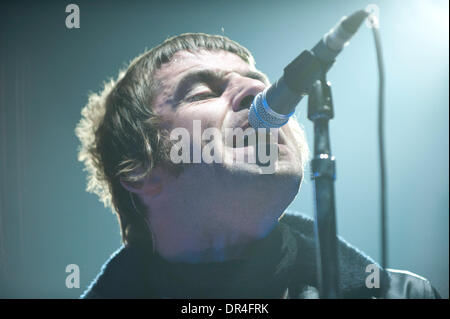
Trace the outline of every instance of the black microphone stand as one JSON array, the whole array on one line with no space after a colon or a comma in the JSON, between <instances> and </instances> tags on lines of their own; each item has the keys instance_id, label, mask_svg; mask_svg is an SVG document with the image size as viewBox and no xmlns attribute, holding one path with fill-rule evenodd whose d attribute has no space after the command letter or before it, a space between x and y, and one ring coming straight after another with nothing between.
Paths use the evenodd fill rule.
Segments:
<instances>
[{"instance_id":1,"label":"black microphone stand","mask_svg":"<svg viewBox=\"0 0 450 319\"><path fill-rule=\"evenodd\" d=\"M319 80L315 81L309 94L308 107L308 119L314 123L314 156L311 163L315 190L315 231L317 251L318 278L320 294L320 298L330 299L339 298L339 266L338 262L334 190L335 172L335 163L334 158L331 154L328 122L334 115L330 84L326 80L324 72Z\"/></svg>"}]
</instances>

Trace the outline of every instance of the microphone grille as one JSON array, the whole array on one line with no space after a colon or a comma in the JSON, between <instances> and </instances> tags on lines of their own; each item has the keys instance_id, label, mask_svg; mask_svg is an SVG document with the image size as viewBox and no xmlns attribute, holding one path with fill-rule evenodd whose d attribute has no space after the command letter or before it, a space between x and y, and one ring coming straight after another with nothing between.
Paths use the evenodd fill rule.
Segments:
<instances>
[{"instance_id":1,"label":"microphone grille","mask_svg":"<svg viewBox=\"0 0 450 319\"><path fill-rule=\"evenodd\" d=\"M254 98L250 108L248 118L250 126L256 129L261 128L278 128L284 125L288 122L290 115L285 115L279 114L275 112L269 107L265 101L265 91L260 93Z\"/></svg>"}]
</instances>

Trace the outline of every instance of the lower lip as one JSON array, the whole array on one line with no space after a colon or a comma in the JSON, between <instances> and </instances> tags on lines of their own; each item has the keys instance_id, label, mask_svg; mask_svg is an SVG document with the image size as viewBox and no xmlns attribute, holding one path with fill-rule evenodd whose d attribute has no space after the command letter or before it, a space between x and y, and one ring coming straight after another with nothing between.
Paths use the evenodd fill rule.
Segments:
<instances>
[{"instance_id":1,"label":"lower lip","mask_svg":"<svg viewBox=\"0 0 450 319\"><path fill-rule=\"evenodd\" d=\"M289 149L286 144L275 143L271 145L276 145L279 149L280 150L287 150ZM240 149L246 149L253 148L256 146L254 145L248 145L250 146L234 147L232 148L237 150ZM264 146L268 145L267 143L265 144L258 144Z\"/></svg>"}]
</instances>

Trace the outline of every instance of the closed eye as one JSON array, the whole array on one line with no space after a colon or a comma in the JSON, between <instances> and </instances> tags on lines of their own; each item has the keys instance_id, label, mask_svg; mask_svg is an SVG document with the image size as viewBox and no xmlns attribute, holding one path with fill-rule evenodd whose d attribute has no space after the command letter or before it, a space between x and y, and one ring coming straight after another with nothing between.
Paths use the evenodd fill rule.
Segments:
<instances>
[{"instance_id":1,"label":"closed eye","mask_svg":"<svg viewBox=\"0 0 450 319\"><path fill-rule=\"evenodd\" d=\"M209 99L218 97L218 95L212 92L203 92L205 93L201 93L188 97L186 100L189 102L194 102L203 100L207 100Z\"/></svg>"}]
</instances>

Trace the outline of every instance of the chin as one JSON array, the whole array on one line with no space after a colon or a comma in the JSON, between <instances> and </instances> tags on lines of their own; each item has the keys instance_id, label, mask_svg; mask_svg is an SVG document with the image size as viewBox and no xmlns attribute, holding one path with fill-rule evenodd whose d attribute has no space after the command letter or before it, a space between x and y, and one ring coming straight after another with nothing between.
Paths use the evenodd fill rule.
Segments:
<instances>
[{"instance_id":1,"label":"chin","mask_svg":"<svg viewBox=\"0 0 450 319\"><path fill-rule=\"evenodd\" d=\"M269 174L265 168L257 164L241 163L224 164L219 170L222 172L218 175L226 180L229 178L235 180L231 183L237 186L235 188L241 188L243 192L247 188L257 191L263 196L272 196L276 193L279 199L284 198L283 202L288 202L287 206L294 199L298 192L303 178L301 163L287 158L276 161Z\"/></svg>"}]
</instances>

